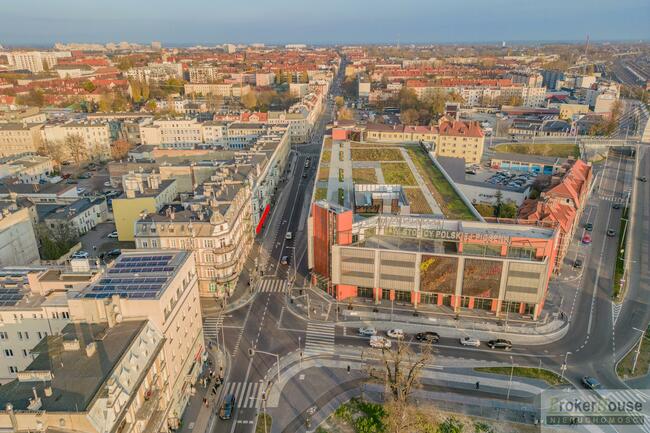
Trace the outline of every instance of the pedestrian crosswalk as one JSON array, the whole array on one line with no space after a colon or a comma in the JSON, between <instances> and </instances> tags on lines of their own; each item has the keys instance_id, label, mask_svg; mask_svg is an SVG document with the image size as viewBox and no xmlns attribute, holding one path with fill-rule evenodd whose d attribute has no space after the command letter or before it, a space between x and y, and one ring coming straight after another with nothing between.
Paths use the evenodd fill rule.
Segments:
<instances>
[{"instance_id":1,"label":"pedestrian crosswalk","mask_svg":"<svg viewBox=\"0 0 650 433\"><path fill-rule=\"evenodd\" d=\"M211 316L205 317L203 321L204 337L207 338L216 338L218 334L218 329L222 327L223 321L223 315L217 316Z\"/></svg>"},{"instance_id":2,"label":"pedestrian crosswalk","mask_svg":"<svg viewBox=\"0 0 650 433\"><path fill-rule=\"evenodd\" d=\"M287 285L287 281L285 280L273 278L270 278L261 280L258 286L258 292L277 293L282 293L286 292Z\"/></svg>"},{"instance_id":3,"label":"pedestrian crosswalk","mask_svg":"<svg viewBox=\"0 0 650 433\"><path fill-rule=\"evenodd\" d=\"M622 407L627 407L631 404L641 403L642 407L645 407L649 399L649 396L640 390L632 389L619 389L617 390L614 389L610 390L599 391L600 397L610 402L618 403ZM634 427L639 427L642 432L650 433L650 425L645 424ZM622 410L632 415L634 413L627 411L627 408Z\"/></svg>"},{"instance_id":4,"label":"pedestrian crosswalk","mask_svg":"<svg viewBox=\"0 0 650 433\"><path fill-rule=\"evenodd\" d=\"M335 325L328 323L317 323L309 322L307 328L307 332L304 353L305 355L330 354L334 354Z\"/></svg>"},{"instance_id":5,"label":"pedestrian crosswalk","mask_svg":"<svg viewBox=\"0 0 650 433\"><path fill-rule=\"evenodd\" d=\"M600 199L606 201L619 204L625 204L628 200L627 195L626 197L622 197L616 194L603 194L605 195L600 195Z\"/></svg>"},{"instance_id":6,"label":"pedestrian crosswalk","mask_svg":"<svg viewBox=\"0 0 650 433\"><path fill-rule=\"evenodd\" d=\"M224 395L228 395L232 394L235 396L237 408L260 408L262 403L263 394L265 390L265 384L262 380L258 382L230 382L225 385L226 386Z\"/></svg>"}]
</instances>

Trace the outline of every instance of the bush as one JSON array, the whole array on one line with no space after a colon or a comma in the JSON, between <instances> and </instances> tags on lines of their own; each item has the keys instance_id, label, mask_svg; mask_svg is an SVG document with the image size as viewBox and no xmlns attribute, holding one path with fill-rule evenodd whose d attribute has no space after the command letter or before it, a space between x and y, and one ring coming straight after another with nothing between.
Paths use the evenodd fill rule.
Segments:
<instances>
[{"instance_id":1,"label":"bush","mask_svg":"<svg viewBox=\"0 0 650 433\"><path fill-rule=\"evenodd\" d=\"M437 433L462 433L464 429L463 425L460 421L453 417L447 419L438 426Z\"/></svg>"}]
</instances>

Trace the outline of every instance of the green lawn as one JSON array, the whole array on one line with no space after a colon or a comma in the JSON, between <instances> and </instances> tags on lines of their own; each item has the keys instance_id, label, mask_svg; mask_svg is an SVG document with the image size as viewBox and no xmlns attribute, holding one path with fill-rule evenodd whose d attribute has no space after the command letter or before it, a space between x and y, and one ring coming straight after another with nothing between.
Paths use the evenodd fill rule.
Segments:
<instances>
[{"instance_id":1,"label":"green lawn","mask_svg":"<svg viewBox=\"0 0 650 433\"><path fill-rule=\"evenodd\" d=\"M642 342L635 370L632 372L632 368L638 347L638 342L633 350L622 359L617 366L617 373L619 377L623 379L627 378L644 376L648 373L650 362L650 336L647 329Z\"/></svg>"},{"instance_id":2,"label":"green lawn","mask_svg":"<svg viewBox=\"0 0 650 433\"><path fill-rule=\"evenodd\" d=\"M255 429L255 433L271 433L272 418L270 415L263 413L259 413L258 416L256 425Z\"/></svg>"},{"instance_id":3,"label":"green lawn","mask_svg":"<svg viewBox=\"0 0 650 433\"><path fill-rule=\"evenodd\" d=\"M576 145L571 143L561 144L544 144L538 143L534 144L530 143L506 143L495 146L496 152L509 153L514 153L530 155L567 158L567 157L572 156L579 158L580 154L579 147Z\"/></svg>"},{"instance_id":4,"label":"green lawn","mask_svg":"<svg viewBox=\"0 0 650 433\"><path fill-rule=\"evenodd\" d=\"M377 184L376 172L374 168L353 168L352 170L353 182L360 184Z\"/></svg>"},{"instance_id":5,"label":"green lawn","mask_svg":"<svg viewBox=\"0 0 650 433\"><path fill-rule=\"evenodd\" d=\"M410 209L411 213L418 214L432 214L432 211L423 193L418 186L413 188L404 188L404 191L410 204Z\"/></svg>"},{"instance_id":6,"label":"green lawn","mask_svg":"<svg viewBox=\"0 0 650 433\"><path fill-rule=\"evenodd\" d=\"M381 167L386 185L387 184L397 184L405 186L415 186L418 184L407 163L381 163Z\"/></svg>"},{"instance_id":7,"label":"green lawn","mask_svg":"<svg viewBox=\"0 0 650 433\"><path fill-rule=\"evenodd\" d=\"M445 216L450 219L471 220L476 219L471 211L465 204L447 181L444 176L433 163L425 152L418 147L409 147L408 154L416 165L420 174L425 180L427 186L440 206Z\"/></svg>"},{"instance_id":8,"label":"green lawn","mask_svg":"<svg viewBox=\"0 0 650 433\"><path fill-rule=\"evenodd\" d=\"M329 163L331 159L331 151L329 150L323 150L321 160L322 163Z\"/></svg>"},{"instance_id":9,"label":"green lawn","mask_svg":"<svg viewBox=\"0 0 650 433\"><path fill-rule=\"evenodd\" d=\"M628 208L624 208L619 225L618 237L619 236L617 257L616 261L613 282L614 284L612 297L616 300L623 297L621 281L624 274L625 256L626 234L626 220L628 216Z\"/></svg>"},{"instance_id":10,"label":"green lawn","mask_svg":"<svg viewBox=\"0 0 650 433\"><path fill-rule=\"evenodd\" d=\"M393 148L351 148L351 157L353 161L403 161L402 155L399 149Z\"/></svg>"},{"instance_id":11,"label":"green lawn","mask_svg":"<svg viewBox=\"0 0 650 433\"><path fill-rule=\"evenodd\" d=\"M539 369L534 367L514 367L514 369L511 367L479 367L474 369L477 371L509 376L512 370L513 376L536 379L544 381L553 386L567 383L567 381L562 379L559 375L551 371L543 369Z\"/></svg>"}]
</instances>

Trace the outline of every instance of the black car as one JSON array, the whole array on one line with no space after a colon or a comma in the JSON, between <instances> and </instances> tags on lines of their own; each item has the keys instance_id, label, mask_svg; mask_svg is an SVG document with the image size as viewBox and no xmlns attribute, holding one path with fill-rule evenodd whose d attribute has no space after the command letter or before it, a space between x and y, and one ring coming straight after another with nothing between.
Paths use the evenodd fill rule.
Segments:
<instances>
[{"instance_id":1,"label":"black car","mask_svg":"<svg viewBox=\"0 0 650 433\"><path fill-rule=\"evenodd\" d=\"M487 342L487 346L492 349L499 349L508 351L512 349L512 344L509 340L501 339L496 339L494 340L490 340Z\"/></svg>"},{"instance_id":2,"label":"black car","mask_svg":"<svg viewBox=\"0 0 650 433\"><path fill-rule=\"evenodd\" d=\"M612 229L608 229L606 234L607 234L608 237L612 237L615 236L616 232Z\"/></svg>"},{"instance_id":3,"label":"black car","mask_svg":"<svg viewBox=\"0 0 650 433\"><path fill-rule=\"evenodd\" d=\"M647 182L647 178L646 176L642 176L637 179L642 182Z\"/></svg>"},{"instance_id":4,"label":"black car","mask_svg":"<svg viewBox=\"0 0 650 433\"><path fill-rule=\"evenodd\" d=\"M582 268L583 264L583 263L582 259L578 258L576 259L575 260L573 266L575 269L579 269Z\"/></svg>"},{"instance_id":5,"label":"black car","mask_svg":"<svg viewBox=\"0 0 650 433\"><path fill-rule=\"evenodd\" d=\"M621 207L622 206L618 203L616 203L612 205L613 209L620 209Z\"/></svg>"},{"instance_id":6,"label":"black car","mask_svg":"<svg viewBox=\"0 0 650 433\"><path fill-rule=\"evenodd\" d=\"M439 341L440 337L436 332L428 331L424 332L420 332L415 335L416 340L431 343L436 343Z\"/></svg>"},{"instance_id":7,"label":"black car","mask_svg":"<svg viewBox=\"0 0 650 433\"><path fill-rule=\"evenodd\" d=\"M586 223L584 228L585 228L586 231L592 231L593 229L593 224L591 223Z\"/></svg>"},{"instance_id":8,"label":"black car","mask_svg":"<svg viewBox=\"0 0 650 433\"><path fill-rule=\"evenodd\" d=\"M588 389L594 390L599 389L601 388L601 384L594 378L589 376L584 376L581 381L584 387Z\"/></svg>"},{"instance_id":9,"label":"black car","mask_svg":"<svg viewBox=\"0 0 650 433\"><path fill-rule=\"evenodd\" d=\"M219 417L223 420L227 420L231 419L234 408L236 403L235 394L230 394L225 397L220 409L219 413Z\"/></svg>"}]
</instances>

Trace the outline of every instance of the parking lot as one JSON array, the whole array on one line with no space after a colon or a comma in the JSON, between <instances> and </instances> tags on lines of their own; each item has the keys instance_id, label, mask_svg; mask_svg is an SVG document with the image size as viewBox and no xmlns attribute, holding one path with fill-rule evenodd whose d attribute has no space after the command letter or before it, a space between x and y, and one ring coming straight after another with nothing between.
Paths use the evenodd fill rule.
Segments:
<instances>
[{"instance_id":1,"label":"parking lot","mask_svg":"<svg viewBox=\"0 0 650 433\"><path fill-rule=\"evenodd\" d=\"M516 171L498 170L487 168L474 166L472 170L466 170L466 179L478 182L484 182L493 186L519 191L523 191L534 183L537 177L537 173ZM471 171L476 174L469 173Z\"/></svg>"},{"instance_id":2,"label":"parking lot","mask_svg":"<svg viewBox=\"0 0 650 433\"><path fill-rule=\"evenodd\" d=\"M103 253L105 253L114 249L123 247L116 238L109 238L108 235L115 230L115 224L112 222L105 222L99 224L93 229L88 232L81 237L80 241L82 245L81 250L88 252L90 257L98 257Z\"/></svg>"}]
</instances>

